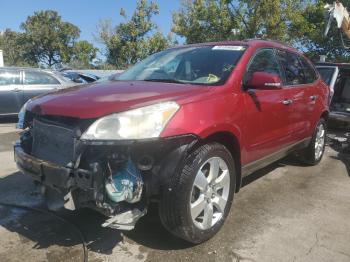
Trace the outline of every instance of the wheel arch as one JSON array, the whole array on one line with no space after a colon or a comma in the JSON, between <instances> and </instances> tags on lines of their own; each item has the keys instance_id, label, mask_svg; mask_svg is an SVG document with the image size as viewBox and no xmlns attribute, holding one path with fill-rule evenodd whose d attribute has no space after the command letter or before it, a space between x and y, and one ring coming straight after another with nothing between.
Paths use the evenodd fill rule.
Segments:
<instances>
[{"instance_id":1,"label":"wheel arch","mask_svg":"<svg viewBox=\"0 0 350 262\"><path fill-rule=\"evenodd\" d=\"M216 132L201 140L201 143L205 143L216 142L223 145L228 149L232 156L235 162L236 174L236 190L234 191L238 192L240 189L242 183L241 166L241 149L239 141L235 135L230 132L222 131L224 132Z\"/></svg>"},{"instance_id":2,"label":"wheel arch","mask_svg":"<svg viewBox=\"0 0 350 262\"><path fill-rule=\"evenodd\" d=\"M319 117L325 119L326 123L328 121L329 117L329 111L324 111L321 115L321 117Z\"/></svg>"}]
</instances>

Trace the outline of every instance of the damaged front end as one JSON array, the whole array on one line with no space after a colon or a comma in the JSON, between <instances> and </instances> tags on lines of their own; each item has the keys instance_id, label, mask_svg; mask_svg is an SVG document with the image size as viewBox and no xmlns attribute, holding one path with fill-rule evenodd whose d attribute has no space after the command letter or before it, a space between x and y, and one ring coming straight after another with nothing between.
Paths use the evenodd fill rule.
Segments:
<instances>
[{"instance_id":1,"label":"damaged front end","mask_svg":"<svg viewBox=\"0 0 350 262\"><path fill-rule=\"evenodd\" d=\"M109 218L101 225L126 230L133 229L137 220L146 214L148 204L152 199L156 200L161 189L176 170L186 154L186 152L198 139L192 135L186 135L177 137L144 139L108 140L103 141L82 139L82 135L95 120L84 120L62 117L40 116L27 112L26 119L26 129L22 132L20 140L14 147L15 159L17 165L22 172L31 176L42 189L50 209L56 210L63 207L73 210L85 207L95 209Z\"/></svg>"}]
</instances>

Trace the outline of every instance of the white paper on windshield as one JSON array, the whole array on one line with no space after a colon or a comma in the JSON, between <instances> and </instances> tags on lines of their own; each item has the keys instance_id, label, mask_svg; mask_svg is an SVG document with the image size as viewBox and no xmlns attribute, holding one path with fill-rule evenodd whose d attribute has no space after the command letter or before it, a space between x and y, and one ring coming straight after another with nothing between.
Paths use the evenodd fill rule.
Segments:
<instances>
[{"instance_id":1,"label":"white paper on windshield","mask_svg":"<svg viewBox=\"0 0 350 262\"><path fill-rule=\"evenodd\" d=\"M225 46L227 45L224 45L220 46L215 46L211 49L214 50L224 50L239 51L245 50L245 46L235 46L231 45Z\"/></svg>"}]
</instances>

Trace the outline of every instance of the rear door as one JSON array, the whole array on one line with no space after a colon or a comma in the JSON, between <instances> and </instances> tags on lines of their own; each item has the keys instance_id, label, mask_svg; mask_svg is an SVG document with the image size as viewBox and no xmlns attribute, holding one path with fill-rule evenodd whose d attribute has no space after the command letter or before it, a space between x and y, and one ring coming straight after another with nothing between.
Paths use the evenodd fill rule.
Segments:
<instances>
[{"instance_id":1,"label":"rear door","mask_svg":"<svg viewBox=\"0 0 350 262\"><path fill-rule=\"evenodd\" d=\"M284 75L286 89L292 102L289 108L289 118L291 122L290 125L293 135L293 141L296 142L301 140L307 137L313 127L313 118L314 106L317 98L317 94L314 94L314 83L317 78L317 74L305 59L298 54L282 50L277 50L277 56L279 61Z\"/></svg>"},{"instance_id":2,"label":"rear door","mask_svg":"<svg viewBox=\"0 0 350 262\"><path fill-rule=\"evenodd\" d=\"M244 131L246 143L246 151L245 159L250 163L268 156L282 149L292 142L292 131L290 127L289 110L290 106L286 103L289 99L288 89L282 88L277 89L265 90L259 90L249 89L244 93L245 105L244 109L246 117L245 121L246 125ZM259 49L250 62L247 69L244 79L244 85L248 84L254 72L264 72L277 75L282 78L281 70L277 61L274 49Z\"/></svg>"},{"instance_id":3,"label":"rear door","mask_svg":"<svg viewBox=\"0 0 350 262\"><path fill-rule=\"evenodd\" d=\"M24 92L23 97L24 101L22 102L25 102L31 98L41 94L47 93L54 90L58 89L61 85L60 81L58 81L52 74L42 71L37 70L39 71L34 70L32 71L28 70L24 70Z\"/></svg>"},{"instance_id":4,"label":"rear door","mask_svg":"<svg viewBox=\"0 0 350 262\"><path fill-rule=\"evenodd\" d=\"M22 102L23 97L23 93L21 81L21 74L20 70L12 69L0 69L0 115L16 114L19 112Z\"/></svg>"}]
</instances>

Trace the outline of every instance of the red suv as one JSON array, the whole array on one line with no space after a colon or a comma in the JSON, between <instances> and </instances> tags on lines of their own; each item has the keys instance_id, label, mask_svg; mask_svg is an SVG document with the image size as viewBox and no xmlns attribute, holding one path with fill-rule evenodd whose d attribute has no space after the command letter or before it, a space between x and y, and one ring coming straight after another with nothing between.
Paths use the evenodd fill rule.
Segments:
<instances>
[{"instance_id":1,"label":"red suv","mask_svg":"<svg viewBox=\"0 0 350 262\"><path fill-rule=\"evenodd\" d=\"M42 186L49 208L56 209L63 207L73 210L83 207L90 207L109 217L103 225L124 230L133 229L137 220L145 214L150 201L159 201L159 211L162 223L171 233L192 243L200 243L212 237L222 226L229 212L234 196L240 189L242 178L263 167L293 152L297 152L302 160L312 165L317 164L322 158L325 146L326 121L328 117L329 89L321 79L310 61L295 50L279 43L268 41L251 40L243 41L198 44L172 48L152 55L125 72L115 81L79 86L55 92L35 98L26 104L21 111L18 126L24 129L20 141L14 146L16 163L24 173L29 175Z\"/></svg>"}]
</instances>

